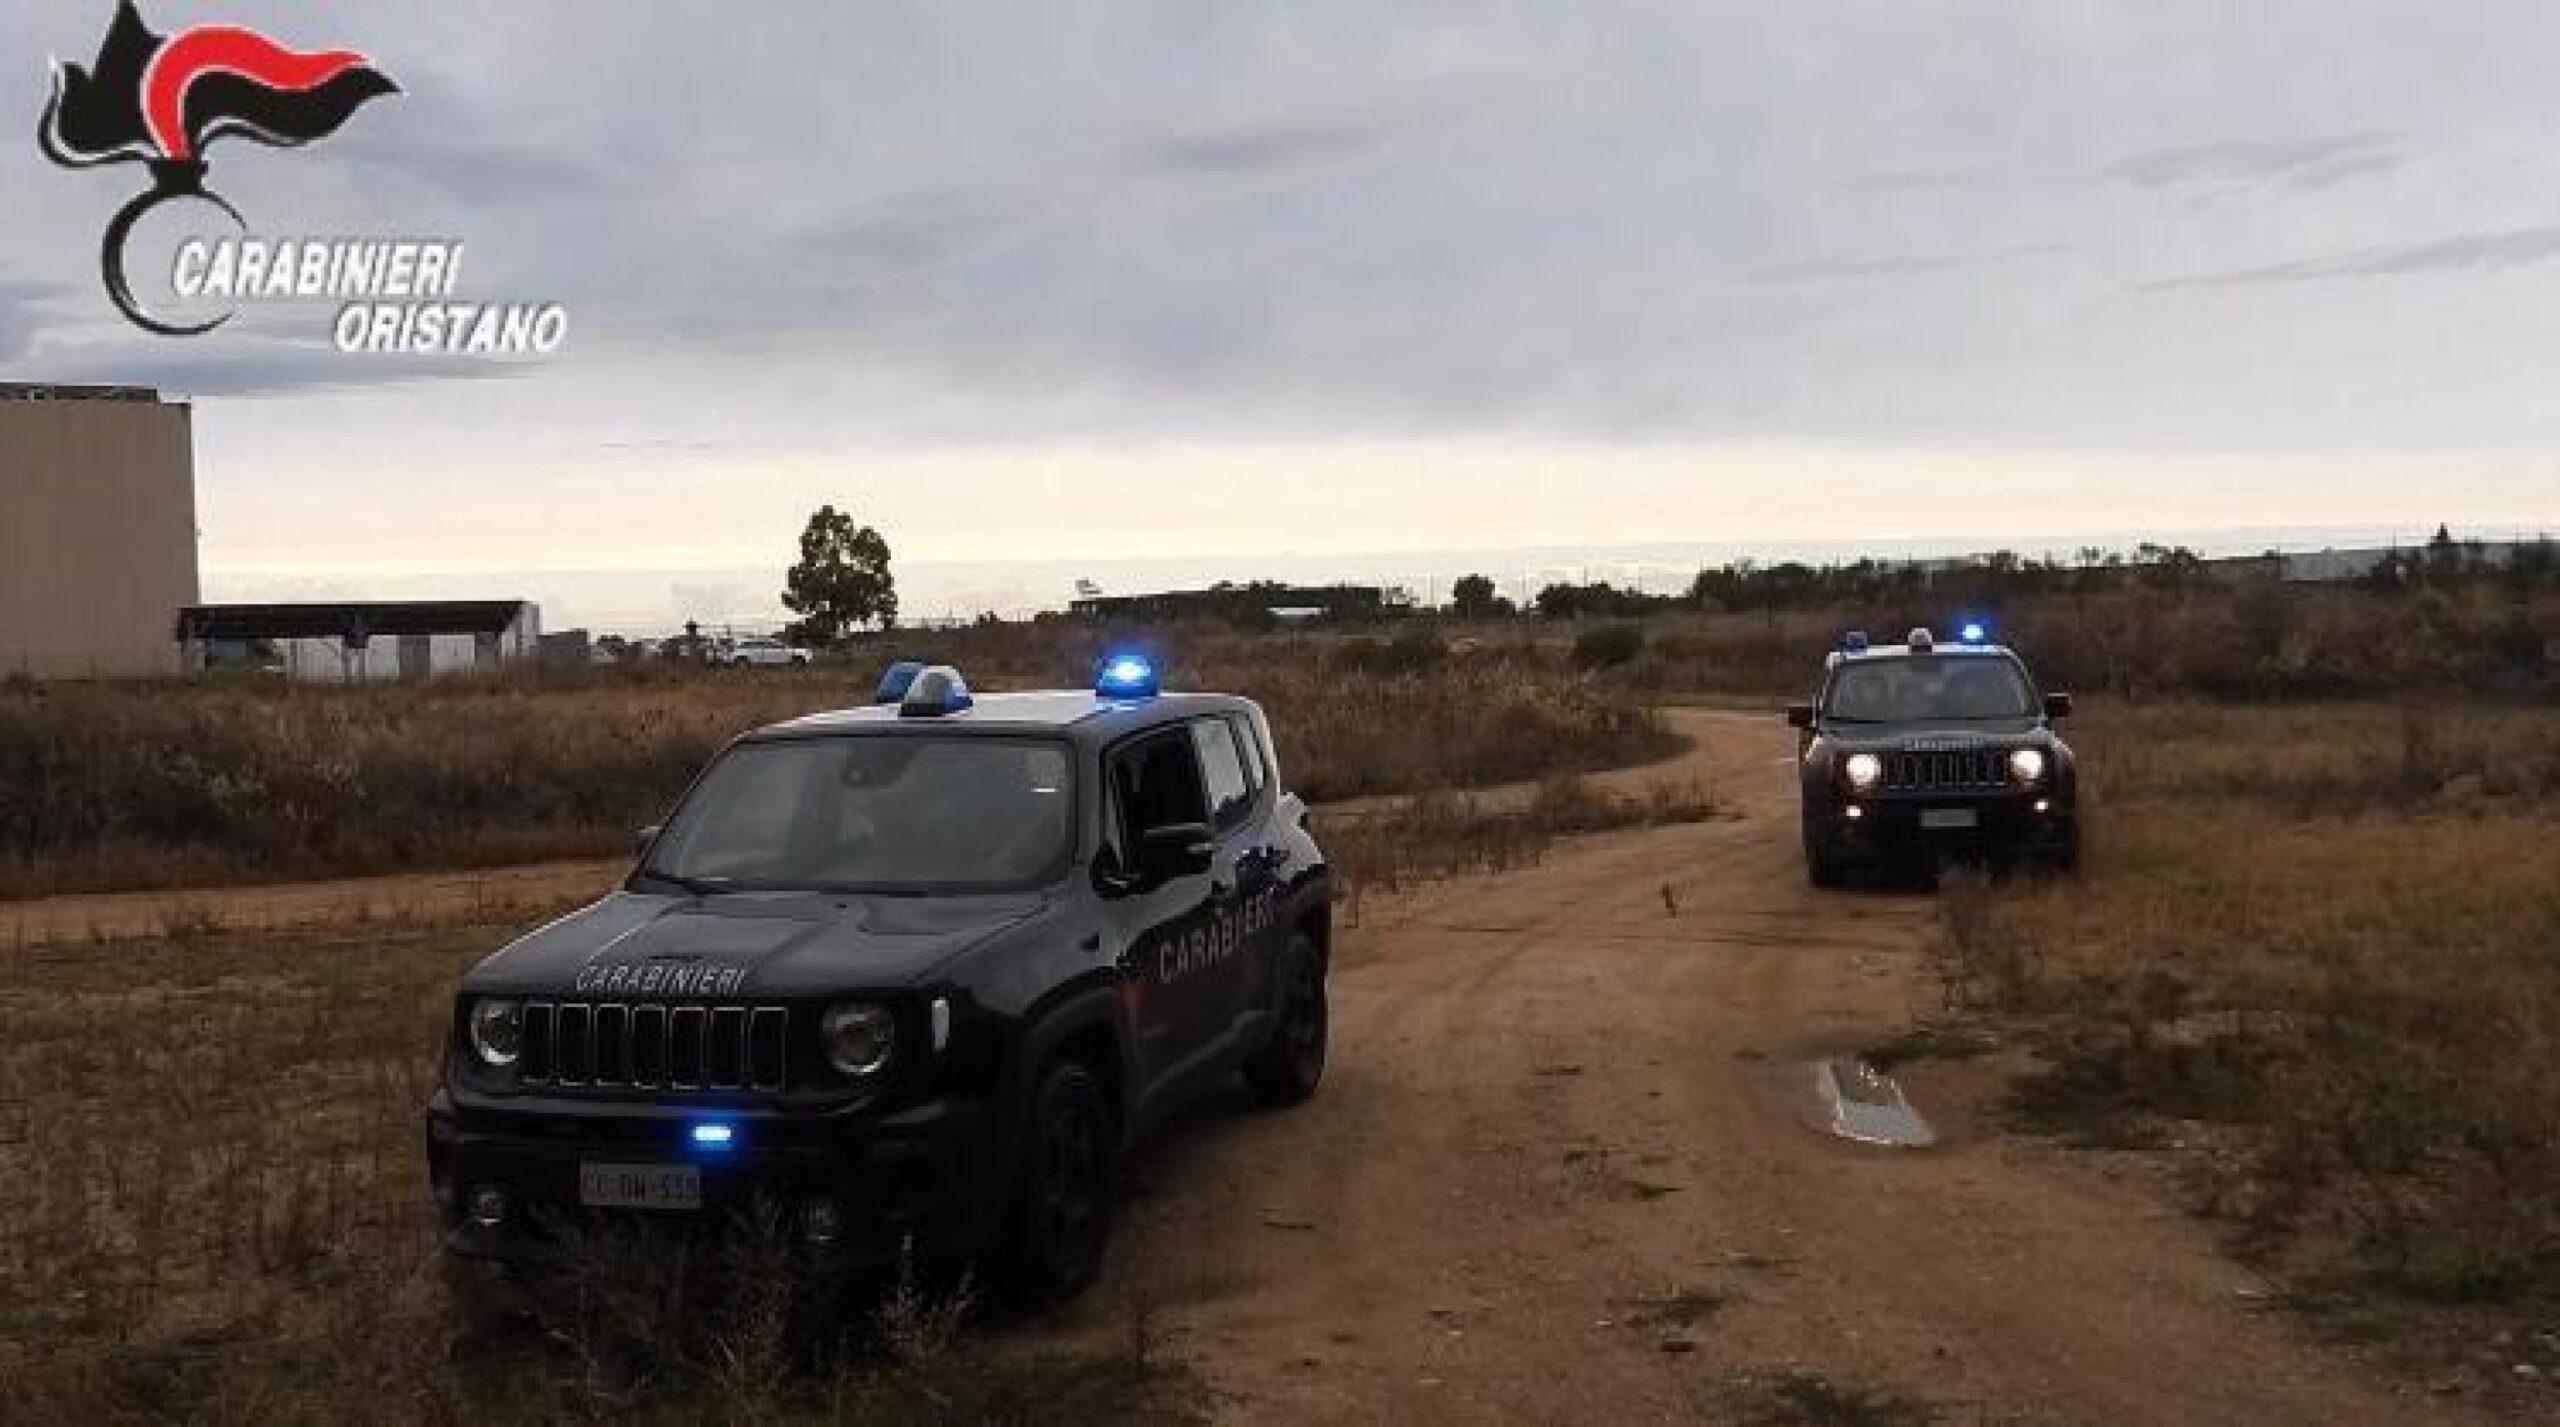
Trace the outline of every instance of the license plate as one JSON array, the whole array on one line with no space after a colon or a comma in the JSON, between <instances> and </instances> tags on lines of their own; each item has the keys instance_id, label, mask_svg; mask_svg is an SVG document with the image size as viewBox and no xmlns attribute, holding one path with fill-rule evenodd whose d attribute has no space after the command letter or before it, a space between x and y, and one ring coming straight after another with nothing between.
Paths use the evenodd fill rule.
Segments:
<instances>
[{"instance_id":1,"label":"license plate","mask_svg":"<svg viewBox=\"0 0 2560 1427\"><path fill-rule=\"evenodd\" d=\"M1921 810L1920 824L1924 829L1939 830L1970 829L1977 826L1977 811L1970 808L1941 808Z\"/></svg>"},{"instance_id":2,"label":"license plate","mask_svg":"<svg viewBox=\"0 0 2560 1427\"><path fill-rule=\"evenodd\" d=\"M693 1210L701 1208L700 1172L697 1166L629 1164L581 1163L579 1181L580 1203L589 1207Z\"/></svg>"}]
</instances>

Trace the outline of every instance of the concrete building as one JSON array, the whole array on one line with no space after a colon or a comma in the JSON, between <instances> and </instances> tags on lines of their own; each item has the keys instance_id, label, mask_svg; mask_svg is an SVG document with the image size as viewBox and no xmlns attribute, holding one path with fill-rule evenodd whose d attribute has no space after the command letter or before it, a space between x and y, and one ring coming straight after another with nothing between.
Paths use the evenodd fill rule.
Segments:
<instances>
[{"instance_id":1,"label":"concrete building","mask_svg":"<svg viewBox=\"0 0 2560 1427\"><path fill-rule=\"evenodd\" d=\"M17 673L40 678L123 677L175 674L181 666L172 621L199 597L191 410L146 388L55 386L0 382L0 678Z\"/></svg>"},{"instance_id":2,"label":"concrete building","mask_svg":"<svg viewBox=\"0 0 2560 1427\"><path fill-rule=\"evenodd\" d=\"M221 665L273 668L292 679L313 682L356 682L487 671L539 657L542 641L539 606L524 600L441 601L191 605L176 612L173 648L183 648L189 669Z\"/></svg>"}]
</instances>

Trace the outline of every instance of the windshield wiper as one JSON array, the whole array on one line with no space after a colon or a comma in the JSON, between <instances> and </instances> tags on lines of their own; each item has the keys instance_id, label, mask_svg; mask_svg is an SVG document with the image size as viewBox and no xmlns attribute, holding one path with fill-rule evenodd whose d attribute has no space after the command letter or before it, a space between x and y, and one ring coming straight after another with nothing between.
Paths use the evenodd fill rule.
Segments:
<instances>
[{"instance_id":1,"label":"windshield wiper","mask_svg":"<svg viewBox=\"0 0 2560 1427\"><path fill-rule=\"evenodd\" d=\"M703 897L719 895L737 890L724 879L693 878L643 866L636 875L674 886L694 896Z\"/></svg>"}]
</instances>

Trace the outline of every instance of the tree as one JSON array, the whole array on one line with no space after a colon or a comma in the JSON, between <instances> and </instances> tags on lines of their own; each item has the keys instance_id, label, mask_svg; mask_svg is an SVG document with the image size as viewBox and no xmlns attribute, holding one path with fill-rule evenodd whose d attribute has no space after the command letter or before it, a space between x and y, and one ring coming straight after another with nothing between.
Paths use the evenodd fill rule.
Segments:
<instances>
[{"instance_id":1,"label":"tree","mask_svg":"<svg viewBox=\"0 0 2560 1427\"><path fill-rule=\"evenodd\" d=\"M800 538L800 560L787 572L782 604L801 617L785 630L786 639L824 648L838 644L852 631L876 622L883 629L895 627L897 606L888 545L873 527L857 526L851 515L826 504L813 513Z\"/></svg>"},{"instance_id":2,"label":"tree","mask_svg":"<svg viewBox=\"0 0 2560 1427\"><path fill-rule=\"evenodd\" d=\"M1498 594L1494 582L1484 574L1468 574L1457 579L1452 587L1451 612L1462 618L1489 618L1511 613L1510 602Z\"/></svg>"}]
</instances>

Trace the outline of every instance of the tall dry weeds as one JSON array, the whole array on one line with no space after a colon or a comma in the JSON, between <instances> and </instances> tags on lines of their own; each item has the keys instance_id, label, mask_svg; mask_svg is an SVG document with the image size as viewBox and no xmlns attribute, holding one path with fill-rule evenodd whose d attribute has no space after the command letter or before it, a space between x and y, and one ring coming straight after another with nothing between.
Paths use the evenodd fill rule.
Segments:
<instances>
[{"instance_id":1,"label":"tall dry weeds","mask_svg":"<svg viewBox=\"0 0 2560 1427\"><path fill-rule=\"evenodd\" d=\"M1950 998L2027 1026L2048 1067L2024 1087L2022 1105L2045 1122L2106 1143L2177 1141L2215 1147L2204 1202L2306 1276L2426 1299L2560 1306L2560 1067L2560 740L2549 712L2436 705L2261 709L2103 709L2081 731L2096 829L2086 876L2077 880L1965 885L1950 891L1945 972Z\"/></svg>"}]
</instances>

